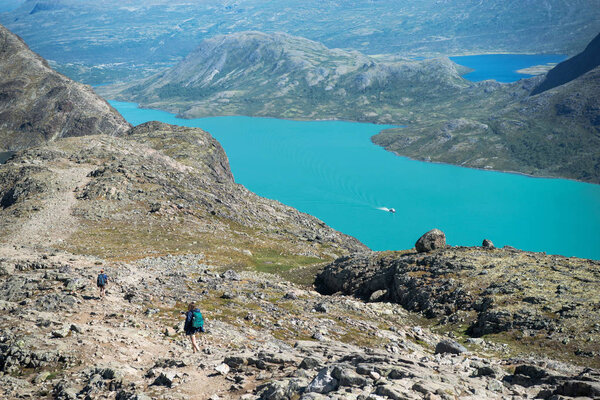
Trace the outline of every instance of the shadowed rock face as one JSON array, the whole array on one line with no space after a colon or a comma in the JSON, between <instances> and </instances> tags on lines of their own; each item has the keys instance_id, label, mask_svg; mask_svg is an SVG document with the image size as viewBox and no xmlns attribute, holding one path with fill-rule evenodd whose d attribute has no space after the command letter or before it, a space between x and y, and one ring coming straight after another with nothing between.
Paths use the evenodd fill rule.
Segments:
<instances>
[{"instance_id":1,"label":"shadowed rock face","mask_svg":"<svg viewBox=\"0 0 600 400\"><path fill-rule=\"evenodd\" d=\"M116 136L124 134L131 126L108 103L94 93L90 87L75 82L52 70L45 60L30 50L22 40L0 24L0 150L16 150L33 146L62 137L104 134Z\"/></svg>"},{"instance_id":2,"label":"shadowed rock face","mask_svg":"<svg viewBox=\"0 0 600 400\"><path fill-rule=\"evenodd\" d=\"M594 69L600 65L600 33L592 40L583 52L559 64L547 73L546 79L532 91L531 96L536 95L571 81Z\"/></svg>"}]
</instances>

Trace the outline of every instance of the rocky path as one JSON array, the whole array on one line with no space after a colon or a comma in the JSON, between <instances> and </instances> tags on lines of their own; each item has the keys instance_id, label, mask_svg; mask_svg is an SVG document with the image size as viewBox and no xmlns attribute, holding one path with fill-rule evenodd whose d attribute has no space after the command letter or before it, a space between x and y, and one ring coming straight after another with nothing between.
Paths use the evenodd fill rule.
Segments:
<instances>
[{"instance_id":1,"label":"rocky path","mask_svg":"<svg viewBox=\"0 0 600 400\"><path fill-rule=\"evenodd\" d=\"M104 399L450 399L522 399L535 397L561 399L569 395L600 396L597 372L549 361L505 359L479 356L481 341L467 349L448 338L443 338L415 325L409 314L397 305L385 303L366 304L345 296L323 296L268 275L245 272L240 273L204 264L202 256L148 258L134 263L111 264L99 259L63 253L37 254L13 247L0 262L0 394L5 398ZM203 352L193 355L187 339L181 332L182 318L180 312L190 299L197 300L206 317L208 332L200 337ZM98 299L94 279L101 266L106 270L112 282L105 300Z\"/></svg>"},{"instance_id":2,"label":"rocky path","mask_svg":"<svg viewBox=\"0 0 600 400\"><path fill-rule=\"evenodd\" d=\"M47 248L62 242L70 236L77 226L77 221L72 214L72 210L76 202L75 194L76 188L84 186L90 180L87 176L91 170L89 167L76 166L54 172L58 180L57 185L63 190L58 190L44 200L41 210L36 213L34 217L29 219L12 231L10 235L5 238L6 243L10 245L27 246L32 246L40 248Z\"/></svg>"}]
</instances>

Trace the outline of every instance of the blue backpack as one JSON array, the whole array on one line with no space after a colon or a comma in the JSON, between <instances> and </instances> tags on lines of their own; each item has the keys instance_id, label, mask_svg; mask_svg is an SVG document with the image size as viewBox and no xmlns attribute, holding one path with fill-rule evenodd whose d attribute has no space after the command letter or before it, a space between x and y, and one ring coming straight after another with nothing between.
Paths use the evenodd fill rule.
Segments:
<instances>
[{"instance_id":1,"label":"blue backpack","mask_svg":"<svg viewBox=\"0 0 600 400\"><path fill-rule=\"evenodd\" d=\"M198 328L203 331L203 328L204 322L202 314L199 310L196 309L192 311L192 327L194 328Z\"/></svg>"},{"instance_id":2,"label":"blue backpack","mask_svg":"<svg viewBox=\"0 0 600 400\"><path fill-rule=\"evenodd\" d=\"M97 285L102 286L104 286L106 284L107 278L106 274L99 274L97 278Z\"/></svg>"}]
</instances>

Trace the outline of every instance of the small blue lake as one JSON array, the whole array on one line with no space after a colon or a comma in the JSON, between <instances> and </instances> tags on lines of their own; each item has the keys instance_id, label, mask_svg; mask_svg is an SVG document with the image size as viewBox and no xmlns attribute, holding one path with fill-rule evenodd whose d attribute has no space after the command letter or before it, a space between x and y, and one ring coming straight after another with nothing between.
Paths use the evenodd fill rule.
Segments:
<instances>
[{"instance_id":1,"label":"small blue lake","mask_svg":"<svg viewBox=\"0 0 600 400\"><path fill-rule=\"evenodd\" d=\"M521 249L588 258L600 259L600 186L565 180L531 178L519 175L470 169L447 165L420 162L397 156L371 143L369 138L387 126L335 121L319 121L309 122L247 117L215 117L190 120L178 119L167 112L137 108L137 104L112 101L112 105L132 124L155 120L181 125L199 127L211 133L223 146L227 152L236 181L262 196L278 200L321 219L334 228L357 238L374 250L403 249L411 248L420 235L434 227L446 232L448 243L455 245L481 245L483 238L489 238L498 246L510 245ZM386 206L396 208L396 215L383 211Z\"/></svg>"},{"instance_id":2,"label":"small blue lake","mask_svg":"<svg viewBox=\"0 0 600 400\"><path fill-rule=\"evenodd\" d=\"M474 71L463 76L466 79L473 81L480 81L489 79L493 79L499 82L512 82L532 76L532 75L518 73L517 71L526 68L539 65L555 64L564 61L567 57L564 55L534 55L512 54L489 54L485 55L476 55L449 57L453 62L473 69Z\"/></svg>"}]
</instances>

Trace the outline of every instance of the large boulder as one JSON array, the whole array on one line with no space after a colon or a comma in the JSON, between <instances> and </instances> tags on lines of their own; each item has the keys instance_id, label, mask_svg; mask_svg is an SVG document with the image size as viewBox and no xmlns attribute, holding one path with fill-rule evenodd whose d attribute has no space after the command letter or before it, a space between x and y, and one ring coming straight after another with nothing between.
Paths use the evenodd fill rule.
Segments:
<instances>
[{"instance_id":1,"label":"large boulder","mask_svg":"<svg viewBox=\"0 0 600 400\"><path fill-rule=\"evenodd\" d=\"M455 354L459 354L467 352L466 348L457 342L452 340L443 340L436 344L435 354L442 354L446 353Z\"/></svg>"},{"instance_id":2,"label":"large boulder","mask_svg":"<svg viewBox=\"0 0 600 400\"><path fill-rule=\"evenodd\" d=\"M415 245L417 252L421 253L425 252L429 252L436 249L443 248L446 246L446 238L444 233L438 229L434 229L429 231L423 235L419 238Z\"/></svg>"},{"instance_id":3,"label":"large boulder","mask_svg":"<svg viewBox=\"0 0 600 400\"><path fill-rule=\"evenodd\" d=\"M495 247L492 241L488 239L484 239L482 243L482 247L488 249L494 249Z\"/></svg>"}]
</instances>

